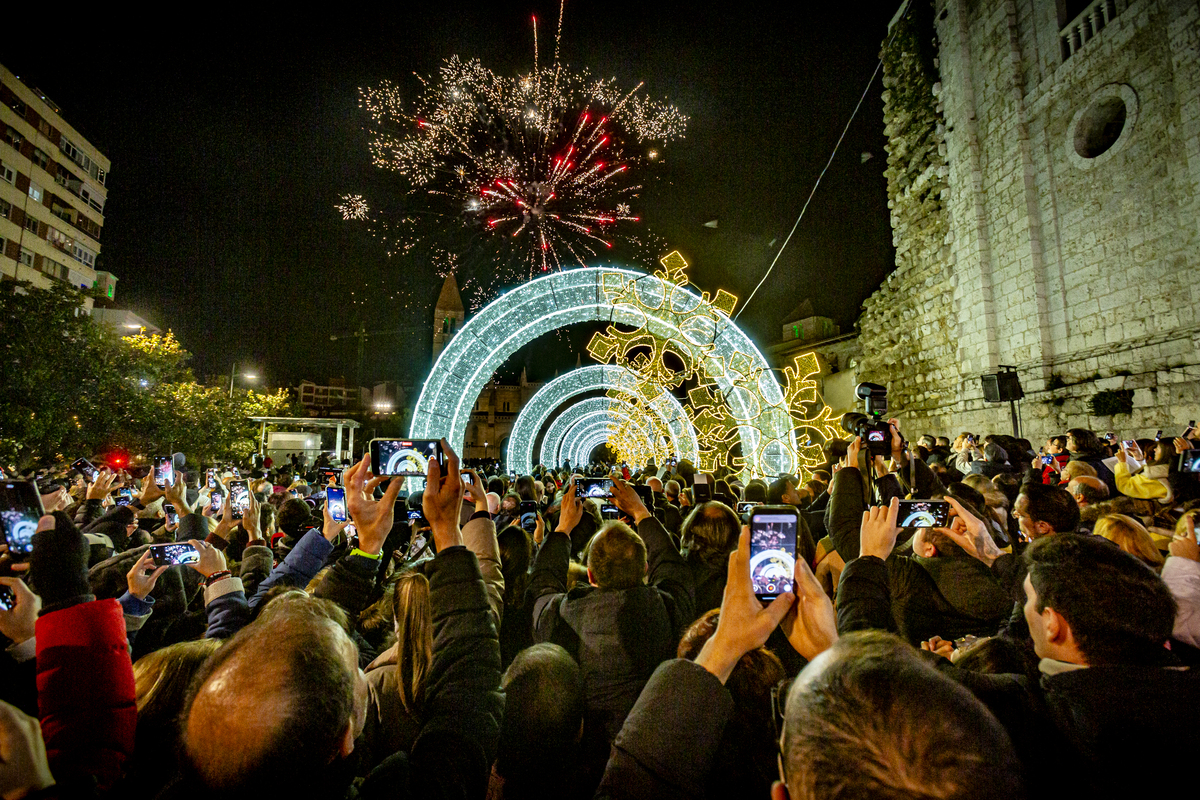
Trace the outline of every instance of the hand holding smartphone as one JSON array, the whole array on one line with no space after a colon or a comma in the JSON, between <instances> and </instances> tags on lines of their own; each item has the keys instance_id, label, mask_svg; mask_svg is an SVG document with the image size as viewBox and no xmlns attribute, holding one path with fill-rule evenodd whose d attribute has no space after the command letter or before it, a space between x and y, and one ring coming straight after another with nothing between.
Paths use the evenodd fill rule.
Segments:
<instances>
[{"instance_id":1,"label":"hand holding smartphone","mask_svg":"<svg viewBox=\"0 0 1200 800\"><path fill-rule=\"evenodd\" d=\"M750 571L756 597L761 601L767 602L782 594L793 590L798 529L799 525L799 510L792 506L777 506L757 505L750 511Z\"/></svg>"},{"instance_id":2,"label":"hand holding smartphone","mask_svg":"<svg viewBox=\"0 0 1200 800\"><path fill-rule=\"evenodd\" d=\"M197 563L200 561L200 554L194 545L184 542L173 542L164 544L154 544L148 548L152 555L153 562L156 567L166 565L177 565Z\"/></svg>"},{"instance_id":3,"label":"hand holding smartphone","mask_svg":"<svg viewBox=\"0 0 1200 800\"><path fill-rule=\"evenodd\" d=\"M417 476L424 477L427 473L427 463L430 458L434 458L444 474L445 468L445 459L439 440L427 439L373 439L369 444L371 459L371 471L374 476Z\"/></svg>"},{"instance_id":4,"label":"hand holding smartphone","mask_svg":"<svg viewBox=\"0 0 1200 800\"><path fill-rule=\"evenodd\" d=\"M231 511L234 519L241 520L249 506L249 491L247 481L239 479L230 482L229 487L231 502Z\"/></svg>"},{"instance_id":5,"label":"hand holding smartphone","mask_svg":"<svg viewBox=\"0 0 1200 800\"><path fill-rule=\"evenodd\" d=\"M15 562L27 561L32 551L32 539L36 531L39 519L45 514L40 495L35 484L31 482L6 480L0 483L0 521L10 557Z\"/></svg>"},{"instance_id":6,"label":"hand holding smartphone","mask_svg":"<svg viewBox=\"0 0 1200 800\"><path fill-rule=\"evenodd\" d=\"M326 489L326 502L329 509L331 519L337 522L344 522L348 521L344 488L331 486Z\"/></svg>"}]
</instances>

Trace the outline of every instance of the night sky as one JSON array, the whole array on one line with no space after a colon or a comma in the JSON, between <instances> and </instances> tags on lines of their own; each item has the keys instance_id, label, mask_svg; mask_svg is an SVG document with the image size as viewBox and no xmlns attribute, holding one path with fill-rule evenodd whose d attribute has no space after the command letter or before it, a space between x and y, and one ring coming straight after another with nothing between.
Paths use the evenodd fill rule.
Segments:
<instances>
[{"instance_id":1,"label":"night sky","mask_svg":"<svg viewBox=\"0 0 1200 800\"><path fill-rule=\"evenodd\" d=\"M531 13L539 16L543 62L550 50L558 6L543 1L526 3L394 5L386 11L269 18L223 12L217 18L165 25L152 16L105 13L104 36L86 45L46 48L45 35L7 36L0 61L61 106L64 118L112 160L100 267L118 275L118 303L173 331L193 354L197 375L228 373L233 360L250 363L274 386L356 373L354 343L330 343L329 334L353 329L388 330L426 323L440 284L422 257L389 259L361 225L344 222L334 208L341 194L403 192L404 180L371 167L357 88L390 78L415 97L420 87L413 73L432 74L445 56L476 57L499 74L516 74L532 67ZM710 292L722 287L746 299L782 243L870 76L896 4L838 4L837 8L723 3L713 8L657 3L584 3L567 3L561 60L632 87L643 79L651 97L667 99L691 117L686 137L665 147L665 161L635 206L650 229L688 257L694 282ZM880 81L878 77L787 251L740 321L762 347L777 341L783 317L805 299L849 330L863 301L887 274L894 259L886 203ZM419 381L429 367L429 333L380 336L370 341L363 380ZM505 371L528 366L530 380L570 367L592 331L577 330L522 350ZM419 312L388 299L380 284L402 286L428 302ZM48 30L33 18L11 20L7 30ZM368 300L351 306L350 291Z\"/></svg>"}]
</instances>

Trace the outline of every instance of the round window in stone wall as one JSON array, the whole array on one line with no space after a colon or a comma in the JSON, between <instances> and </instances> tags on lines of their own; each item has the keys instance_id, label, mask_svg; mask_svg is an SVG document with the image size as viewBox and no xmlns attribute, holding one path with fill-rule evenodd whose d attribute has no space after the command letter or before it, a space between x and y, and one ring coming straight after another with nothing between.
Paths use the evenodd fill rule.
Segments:
<instances>
[{"instance_id":1,"label":"round window in stone wall","mask_svg":"<svg viewBox=\"0 0 1200 800\"><path fill-rule=\"evenodd\" d=\"M1089 169L1109 159L1126 145L1131 135L1139 110L1137 96L1131 87L1123 84L1109 84L1099 89L1075 114L1069 127L1066 145L1068 158L1076 166L1083 169Z\"/></svg>"}]
</instances>

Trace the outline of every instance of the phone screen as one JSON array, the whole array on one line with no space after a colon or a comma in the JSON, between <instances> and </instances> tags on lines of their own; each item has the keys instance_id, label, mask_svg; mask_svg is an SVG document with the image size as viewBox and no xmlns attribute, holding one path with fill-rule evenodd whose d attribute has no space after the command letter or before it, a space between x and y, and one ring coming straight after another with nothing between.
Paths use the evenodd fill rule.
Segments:
<instances>
[{"instance_id":1,"label":"phone screen","mask_svg":"<svg viewBox=\"0 0 1200 800\"><path fill-rule=\"evenodd\" d=\"M0 609L10 611L16 606L16 597L12 590L5 586L0 586Z\"/></svg>"},{"instance_id":2,"label":"phone screen","mask_svg":"<svg viewBox=\"0 0 1200 800\"><path fill-rule=\"evenodd\" d=\"M326 499L331 518L336 521L341 522L347 521L347 515L345 495L345 489L338 487L329 487L326 491Z\"/></svg>"},{"instance_id":3,"label":"phone screen","mask_svg":"<svg viewBox=\"0 0 1200 800\"><path fill-rule=\"evenodd\" d=\"M235 480L230 482L229 487L231 495L231 508L234 519L242 519L249 506L249 493L247 482L243 480Z\"/></svg>"},{"instance_id":4,"label":"phone screen","mask_svg":"<svg viewBox=\"0 0 1200 800\"><path fill-rule=\"evenodd\" d=\"M150 546L153 562L157 566L196 563L200 562L200 555L195 546L188 543L176 542L177 543L156 544Z\"/></svg>"},{"instance_id":5,"label":"phone screen","mask_svg":"<svg viewBox=\"0 0 1200 800\"><path fill-rule=\"evenodd\" d=\"M208 469L206 475L207 485L210 490L219 488L220 484L216 469Z\"/></svg>"},{"instance_id":6,"label":"phone screen","mask_svg":"<svg viewBox=\"0 0 1200 800\"><path fill-rule=\"evenodd\" d=\"M899 508L898 525L902 528L908 527L925 528L945 527L948 523L949 517L950 505L947 501L899 500Z\"/></svg>"},{"instance_id":7,"label":"phone screen","mask_svg":"<svg viewBox=\"0 0 1200 800\"><path fill-rule=\"evenodd\" d=\"M444 457L439 440L416 439L412 440L392 439L375 439L370 442L372 473L376 476L423 476L427 474L427 462L433 457L444 472Z\"/></svg>"},{"instance_id":8,"label":"phone screen","mask_svg":"<svg viewBox=\"0 0 1200 800\"><path fill-rule=\"evenodd\" d=\"M211 493L210 502L210 507L214 513L220 512L224 499L224 494L215 491Z\"/></svg>"},{"instance_id":9,"label":"phone screen","mask_svg":"<svg viewBox=\"0 0 1200 800\"><path fill-rule=\"evenodd\" d=\"M736 504L736 511L739 515L750 513L753 509L755 507L762 504L760 501L741 501Z\"/></svg>"},{"instance_id":10,"label":"phone screen","mask_svg":"<svg viewBox=\"0 0 1200 800\"><path fill-rule=\"evenodd\" d=\"M319 472L319 480L321 485L328 485L332 479L335 486L341 483L342 470L336 469L322 468Z\"/></svg>"},{"instance_id":11,"label":"phone screen","mask_svg":"<svg viewBox=\"0 0 1200 800\"><path fill-rule=\"evenodd\" d=\"M1200 472L1200 450L1196 449L1191 449L1179 455L1179 464L1178 468L1180 472L1184 472L1195 473Z\"/></svg>"},{"instance_id":12,"label":"phone screen","mask_svg":"<svg viewBox=\"0 0 1200 800\"><path fill-rule=\"evenodd\" d=\"M577 481L576 486L576 492L578 497L587 498L610 498L612 495L612 488L613 484L611 478L584 478Z\"/></svg>"},{"instance_id":13,"label":"phone screen","mask_svg":"<svg viewBox=\"0 0 1200 800\"><path fill-rule=\"evenodd\" d=\"M168 522L173 525L178 525L179 517L175 507L171 504L164 504L163 509L164 507L165 516Z\"/></svg>"},{"instance_id":14,"label":"phone screen","mask_svg":"<svg viewBox=\"0 0 1200 800\"><path fill-rule=\"evenodd\" d=\"M619 515L619 509L614 505L606 505L601 505L601 515L603 519L617 519Z\"/></svg>"},{"instance_id":15,"label":"phone screen","mask_svg":"<svg viewBox=\"0 0 1200 800\"><path fill-rule=\"evenodd\" d=\"M88 482L95 482L99 474L99 470L85 458L79 458L72 464L72 468L82 473Z\"/></svg>"},{"instance_id":16,"label":"phone screen","mask_svg":"<svg viewBox=\"0 0 1200 800\"><path fill-rule=\"evenodd\" d=\"M32 551L32 541L38 522L44 511L39 493L34 483L23 481L4 481L0 486L0 519L10 555L14 561L26 561Z\"/></svg>"},{"instance_id":17,"label":"phone screen","mask_svg":"<svg viewBox=\"0 0 1200 800\"><path fill-rule=\"evenodd\" d=\"M759 505L750 514L750 569L752 582L756 596L762 599L773 599L778 595L792 590L794 577L799 513L794 509Z\"/></svg>"},{"instance_id":18,"label":"phone screen","mask_svg":"<svg viewBox=\"0 0 1200 800\"><path fill-rule=\"evenodd\" d=\"M161 488L166 488L175 484L175 478L173 460L171 456L155 457L154 472L154 479L156 484Z\"/></svg>"},{"instance_id":19,"label":"phone screen","mask_svg":"<svg viewBox=\"0 0 1200 800\"><path fill-rule=\"evenodd\" d=\"M121 489L116 491L115 500L115 504L119 506L128 505L132 503L132 491L129 489Z\"/></svg>"},{"instance_id":20,"label":"phone screen","mask_svg":"<svg viewBox=\"0 0 1200 800\"><path fill-rule=\"evenodd\" d=\"M1041 458L1041 464L1048 466L1053 463L1054 459L1053 455L1043 455Z\"/></svg>"}]
</instances>

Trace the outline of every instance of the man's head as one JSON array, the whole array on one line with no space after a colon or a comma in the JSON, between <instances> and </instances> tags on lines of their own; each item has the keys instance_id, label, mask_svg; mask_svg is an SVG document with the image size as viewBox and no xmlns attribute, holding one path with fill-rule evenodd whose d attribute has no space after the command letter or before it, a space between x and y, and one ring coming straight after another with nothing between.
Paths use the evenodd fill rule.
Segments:
<instances>
[{"instance_id":1,"label":"man's head","mask_svg":"<svg viewBox=\"0 0 1200 800\"><path fill-rule=\"evenodd\" d=\"M587 562L589 581L600 589L627 589L643 585L647 567L646 547L641 537L625 524L618 521L609 521L599 531L590 545Z\"/></svg>"},{"instance_id":2,"label":"man's head","mask_svg":"<svg viewBox=\"0 0 1200 800\"><path fill-rule=\"evenodd\" d=\"M936 438L930 434L923 434L918 440L918 445L919 445L928 449L933 449L936 445Z\"/></svg>"},{"instance_id":3,"label":"man's head","mask_svg":"<svg viewBox=\"0 0 1200 800\"><path fill-rule=\"evenodd\" d=\"M519 652L505 673L502 682L506 698L506 706L496 759L496 771L508 782L537 783L538 777L550 770L558 772L573 769L573 751L583 730L584 702L584 684L581 670L566 650L555 644L541 643Z\"/></svg>"},{"instance_id":4,"label":"man's head","mask_svg":"<svg viewBox=\"0 0 1200 800\"><path fill-rule=\"evenodd\" d=\"M740 522L735 512L723 503L711 500L697 506L684 522L681 531L681 541L689 547L689 553L694 553L702 560L719 566L727 562L728 554L736 549L740 526Z\"/></svg>"},{"instance_id":5,"label":"man's head","mask_svg":"<svg viewBox=\"0 0 1200 800\"><path fill-rule=\"evenodd\" d=\"M1071 461L1064 466L1060 473L1060 480L1068 482L1073 479L1081 476L1092 477L1098 477L1098 472L1092 465L1084 461Z\"/></svg>"},{"instance_id":6,"label":"man's head","mask_svg":"<svg viewBox=\"0 0 1200 800\"><path fill-rule=\"evenodd\" d=\"M672 479L667 481L664 486L664 492L668 500L674 502L678 499L680 488L678 481Z\"/></svg>"},{"instance_id":7,"label":"man's head","mask_svg":"<svg viewBox=\"0 0 1200 800\"><path fill-rule=\"evenodd\" d=\"M1069 492L1075 499L1078 506L1082 507L1100 502L1108 499L1109 493L1107 485L1097 477L1081 476L1071 480L1067 488Z\"/></svg>"},{"instance_id":8,"label":"man's head","mask_svg":"<svg viewBox=\"0 0 1200 800\"><path fill-rule=\"evenodd\" d=\"M351 753L366 718L367 682L358 667L358 648L320 602L298 591L275 599L259 620L243 629L212 655L197 677L183 716L184 769L206 788L253 793L295 790L331 778L331 766Z\"/></svg>"},{"instance_id":9,"label":"man's head","mask_svg":"<svg viewBox=\"0 0 1200 800\"><path fill-rule=\"evenodd\" d=\"M1175 600L1159 576L1149 566L1099 536L1051 536L1034 542L1023 554L1029 571L1025 583L1026 601L1024 610L1037 656L1086 665L1119 664L1157 664L1164 654L1164 643L1171 634L1177 609Z\"/></svg>"},{"instance_id":10,"label":"man's head","mask_svg":"<svg viewBox=\"0 0 1200 800\"><path fill-rule=\"evenodd\" d=\"M1066 490L1060 487L1034 483L1027 483L1022 486L1012 509L1013 516L1017 518L1022 534L1030 540L1040 538L1055 533L1073 532L1078 529L1080 522L1080 511L1074 497Z\"/></svg>"},{"instance_id":11,"label":"man's head","mask_svg":"<svg viewBox=\"0 0 1200 800\"><path fill-rule=\"evenodd\" d=\"M651 477L647 482L647 484L654 493L663 493L663 483L658 477Z\"/></svg>"},{"instance_id":12,"label":"man's head","mask_svg":"<svg viewBox=\"0 0 1200 800\"><path fill-rule=\"evenodd\" d=\"M795 490L793 480L787 476L782 476L771 483L768 489L767 498L767 502L772 505L787 504L799 504L803 500Z\"/></svg>"},{"instance_id":13,"label":"man's head","mask_svg":"<svg viewBox=\"0 0 1200 800\"><path fill-rule=\"evenodd\" d=\"M1055 435L1046 440L1044 447L1047 454L1058 454L1066 451L1067 447L1067 439L1066 435Z\"/></svg>"},{"instance_id":14,"label":"man's head","mask_svg":"<svg viewBox=\"0 0 1200 800\"><path fill-rule=\"evenodd\" d=\"M1007 798L1023 796L1019 764L1007 733L982 703L967 690L922 661L915 651L893 635L873 631L848 634L812 661L794 681L788 694L781 747L785 781L791 800L850 797ZM777 800L784 794L778 787L771 794Z\"/></svg>"},{"instance_id":15,"label":"man's head","mask_svg":"<svg viewBox=\"0 0 1200 800\"><path fill-rule=\"evenodd\" d=\"M948 437L940 436L936 438L936 446L950 448L951 443Z\"/></svg>"}]
</instances>

